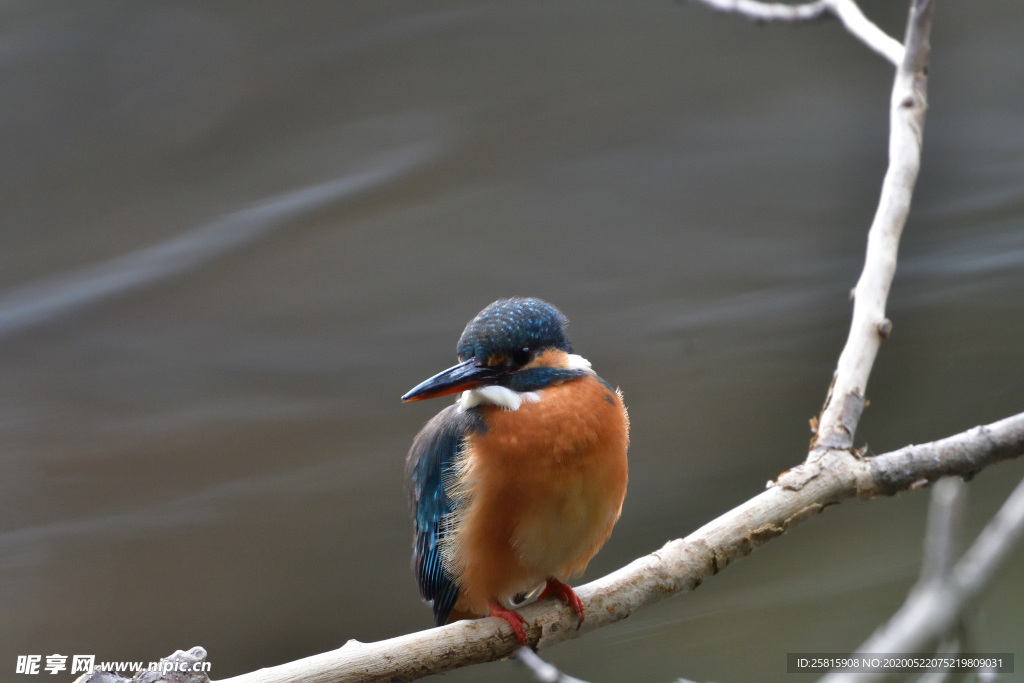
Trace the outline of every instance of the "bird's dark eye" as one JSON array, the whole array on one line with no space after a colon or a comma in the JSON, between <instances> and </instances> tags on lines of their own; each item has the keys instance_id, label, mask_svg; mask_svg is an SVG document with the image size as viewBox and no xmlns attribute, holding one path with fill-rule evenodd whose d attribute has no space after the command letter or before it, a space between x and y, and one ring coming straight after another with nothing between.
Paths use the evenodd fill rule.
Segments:
<instances>
[{"instance_id":1,"label":"bird's dark eye","mask_svg":"<svg viewBox=\"0 0 1024 683\"><path fill-rule=\"evenodd\" d=\"M524 347L513 353L512 358L513 361L516 366L522 366L528 363L531 358L531 352L528 347Z\"/></svg>"}]
</instances>

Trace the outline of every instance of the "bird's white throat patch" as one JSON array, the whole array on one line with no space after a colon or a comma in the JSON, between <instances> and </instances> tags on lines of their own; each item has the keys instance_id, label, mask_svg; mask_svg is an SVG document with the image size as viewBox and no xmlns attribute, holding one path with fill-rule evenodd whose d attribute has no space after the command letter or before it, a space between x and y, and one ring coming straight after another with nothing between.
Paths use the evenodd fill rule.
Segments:
<instances>
[{"instance_id":1,"label":"bird's white throat patch","mask_svg":"<svg viewBox=\"0 0 1024 683\"><path fill-rule=\"evenodd\" d=\"M459 411L463 412L481 404L489 404L498 406L506 410L515 411L519 409L524 402L539 402L542 397L543 391L518 392L506 387L491 385L464 391L458 401ZM588 360L577 354L565 354L566 361L562 368L569 370L581 370L593 373L591 364Z\"/></svg>"},{"instance_id":2,"label":"bird's white throat patch","mask_svg":"<svg viewBox=\"0 0 1024 683\"><path fill-rule=\"evenodd\" d=\"M505 387L492 385L464 391L461 396L458 403L460 413L481 404L492 404L513 411L518 410L524 402L537 402L541 400L541 392L518 392Z\"/></svg>"},{"instance_id":3,"label":"bird's white throat patch","mask_svg":"<svg viewBox=\"0 0 1024 683\"><path fill-rule=\"evenodd\" d=\"M565 369L574 370L583 370L593 372L591 362L585 358L577 354L566 354L566 362Z\"/></svg>"}]
</instances>

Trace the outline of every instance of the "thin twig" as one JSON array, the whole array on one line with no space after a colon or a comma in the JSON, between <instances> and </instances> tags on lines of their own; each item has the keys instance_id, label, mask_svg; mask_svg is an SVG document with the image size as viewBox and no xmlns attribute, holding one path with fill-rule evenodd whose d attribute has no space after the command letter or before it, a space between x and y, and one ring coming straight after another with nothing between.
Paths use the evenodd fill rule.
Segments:
<instances>
[{"instance_id":1,"label":"thin twig","mask_svg":"<svg viewBox=\"0 0 1024 683\"><path fill-rule=\"evenodd\" d=\"M762 2L758 0L695 0L713 9L721 12L738 14L754 21L765 22L800 23L824 19L831 11L827 0L796 4Z\"/></svg>"},{"instance_id":2,"label":"thin twig","mask_svg":"<svg viewBox=\"0 0 1024 683\"><path fill-rule=\"evenodd\" d=\"M838 17L848 31L871 49L888 60L894 66L899 66L904 61L904 46L897 40L887 34L865 16L858 5L854 0L826 0L832 13Z\"/></svg>"},{"instance_id":3,"label":"thin twig","mask_svg":"<svg viewBox=\"0 0 1024 683\"><path fill-rule=\"evenodd\" d=\"M586 683L586 681L567 675L551 664L547 662L529 648L520 647L513 656L521 665L528 669L535 679L543 683Z\"/></svg>"},{"instance_id":4,"label":"thin twig","mask_svg":"<svg viewBox=\"0 0 1024 683\"><path fill-rule=\"evenodd\" d=\"M821 0L800 4L788 4L761 2L757 0L694 0L718 11L738 14L760 23L802 23L824 19L830 15L839 19L848 31L871 49L885 58L894 66L899 66L903 61L904 49L900 42L888 35L866 17L854 0Z\"/></svg>"},{"instance_id":5,"label":"thin twig","mask_svg":"<svg viewBox=\"0 0 1024 683\"><path fill-rule=\"evenodd\" d=\"M957 477L950 477L939 480L932 488L925 538L921 577L921 583L944 579L948 574L958 554L960 539L960 528L963 518L967 493L965 480Z\"/></svg>"}]
</instances>

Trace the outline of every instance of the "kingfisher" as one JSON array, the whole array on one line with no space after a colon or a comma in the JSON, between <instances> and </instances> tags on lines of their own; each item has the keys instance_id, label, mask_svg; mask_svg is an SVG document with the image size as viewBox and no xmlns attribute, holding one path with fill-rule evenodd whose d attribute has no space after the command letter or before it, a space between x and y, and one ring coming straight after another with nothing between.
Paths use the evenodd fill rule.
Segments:
<instances>
[{"instance_id":1,"label":"kingfisher","mask_svg":"<svg viewBox=\"0 0 1024 683\"><path fill-rule=\"evenodd\" d=\"M415 527L413 565L423 599L432 605L436 627L461 619L494 616L507 621L521 645L528 646L524 618L511 608L532 595L558 597L571 608L580 627L585 616L582 601L566 582L582 572L604 544L621 513L628 480L627 454L629 423L621 392L596 374L587 360L574 352L566 333L567 319L555 306L535 298L508 298L490 304L468 323L457 344L458 363L417 385L401 398L405 403L459 393L458 399L431 419L415 437L406 462L406 480Z\"/></svg>"}]
</instances>

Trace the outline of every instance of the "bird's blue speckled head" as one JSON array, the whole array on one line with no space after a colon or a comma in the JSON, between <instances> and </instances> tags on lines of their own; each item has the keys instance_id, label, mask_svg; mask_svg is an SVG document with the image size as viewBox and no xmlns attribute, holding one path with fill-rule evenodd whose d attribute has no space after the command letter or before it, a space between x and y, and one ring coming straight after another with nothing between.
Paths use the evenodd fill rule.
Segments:
<instances>
[{"instance_id":1,"label":"bird's blue speckled head","mask_svg":"<svg viewBox=\"0 0 1024 683\"><path fill-rule=\"evenodd\" d=\"M556 348L572 354L572 347L566 335L567 319L555 306L536 298L510 298L496 301L486 307L467 325L458 343L457 352L461 361L475 358L478 364L499 365L512 363L514 359L523 360L524 351L526 356L543 349Z\"/></svg>"},{"instance_id":2,"label":"bird's blue speckled head","mask_svg":"<svg viewBox=\"0 0 1024 683\"><path fill-rule=\"evenodd\" d=\"M567 320L557 308L539 299L527 298L511 298L496 301L485 308L465 328L457 347L460 362L419 384L402 397L402 401L417 401L489 386L504 387L516 392L530 392L586 375L590 366L584 359L575 357L576 366L570 367L571 345L566 335ZM553 349L563 352L546 357L544 353Z\"/></svg>"}]
</instances>

